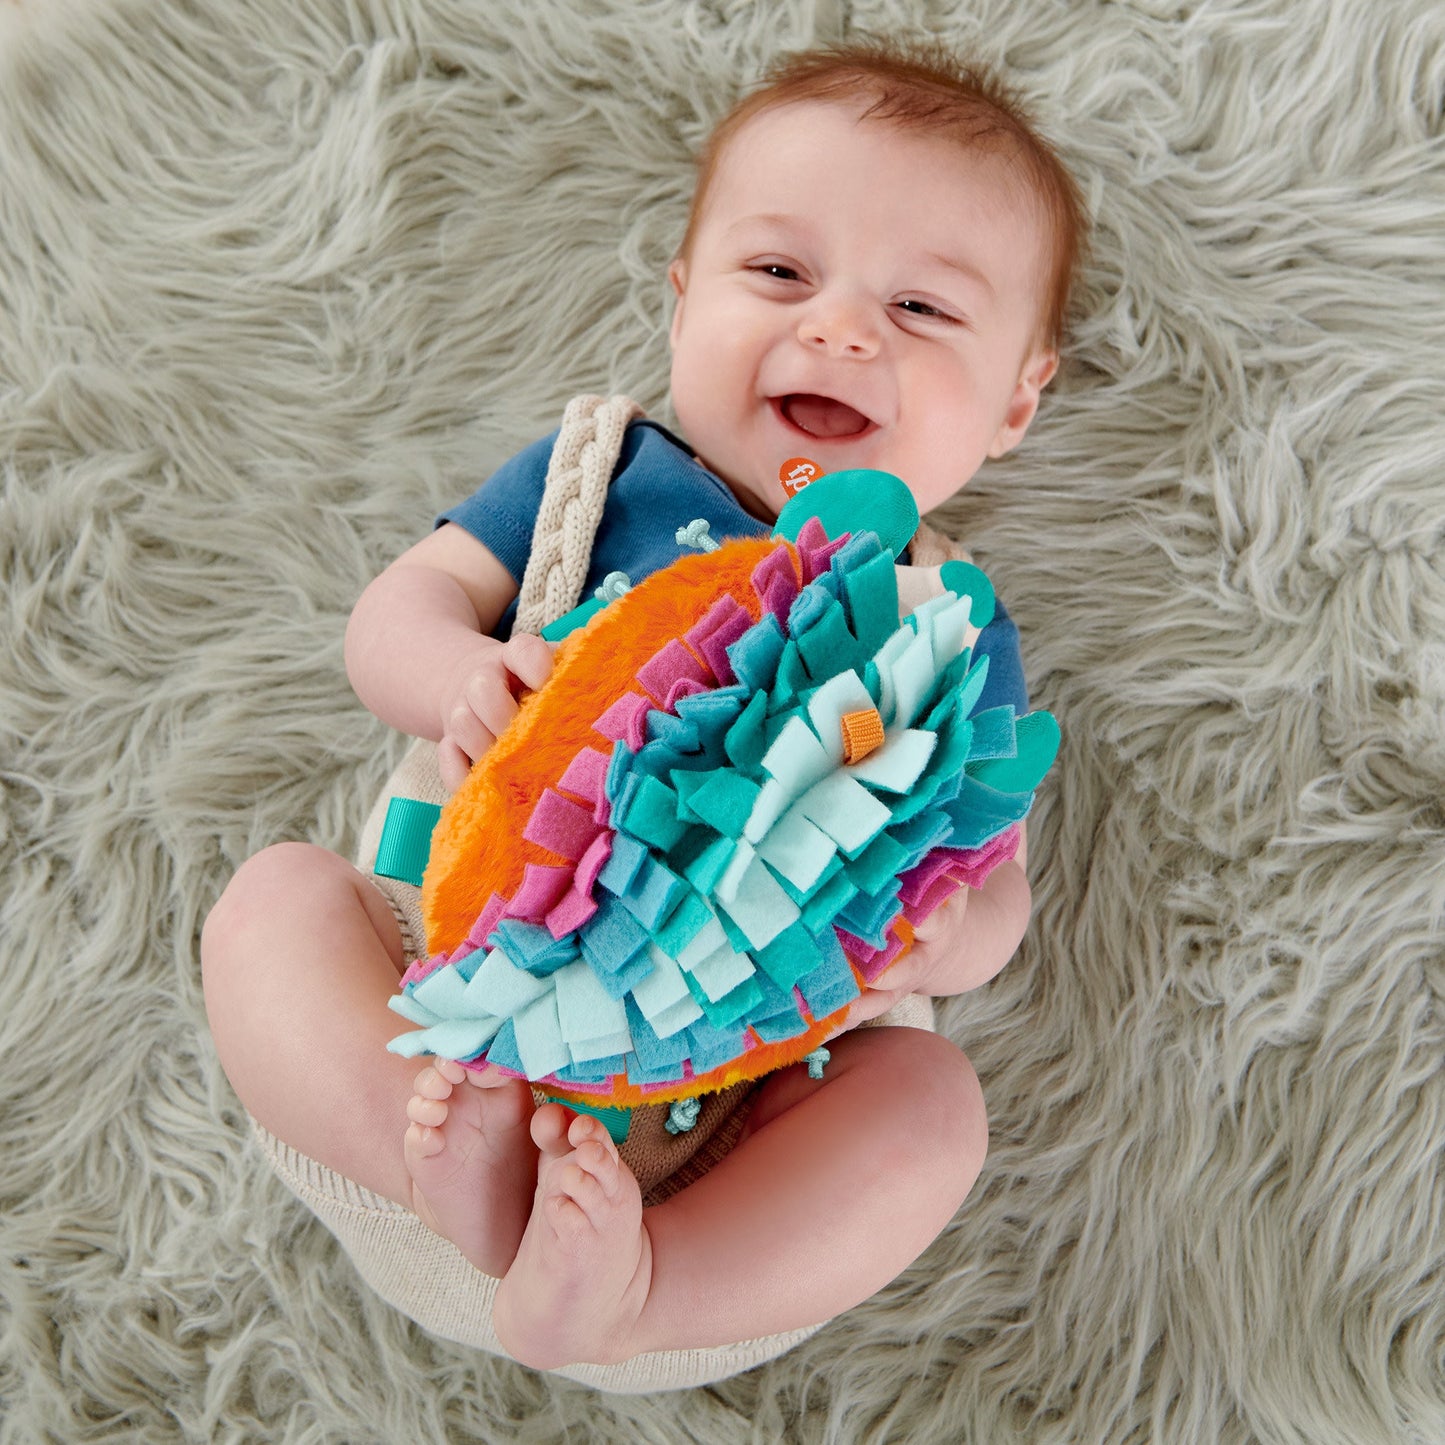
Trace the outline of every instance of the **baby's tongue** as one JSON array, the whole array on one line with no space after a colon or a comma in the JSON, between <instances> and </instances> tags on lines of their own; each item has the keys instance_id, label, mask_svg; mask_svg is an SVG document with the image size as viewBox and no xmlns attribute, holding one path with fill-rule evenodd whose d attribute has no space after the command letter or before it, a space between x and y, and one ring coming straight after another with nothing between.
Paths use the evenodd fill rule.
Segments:
<instances>
[{"instance_id":1,"label":"baby's tongue","mask_svg":"<svg viewBox=\"0 0 1445 1445\"><path fill-rule=\"evenodd\" d=\"M826 438L855 435L870 425L867 417L843 403L823 396L808 394L792 394L785 398L783 405L784 413L792 423L812 435Z\"/></svg>"}]
</instances>

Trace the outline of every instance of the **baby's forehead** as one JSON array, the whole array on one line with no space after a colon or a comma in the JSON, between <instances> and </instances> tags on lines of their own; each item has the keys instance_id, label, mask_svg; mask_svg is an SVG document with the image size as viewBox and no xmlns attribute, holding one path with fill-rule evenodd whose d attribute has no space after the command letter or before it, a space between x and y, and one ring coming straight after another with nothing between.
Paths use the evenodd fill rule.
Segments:
<instances>
[{"instance_id":1,"label":"baby's forehead","mask_svg":"<svg viewBox=\"0 0 1445 1445\"><path fill-rule=\"evenodd\" d=\"M935 125L869 114L869 96L847 99L792 99L768 106L749 117L720 145L702 199L707 208L745 208L750 202L750 192L772 179L776 165L813 162L822 171L840 175L859 151L888 149L900 174L915 175L930 186L946 187L963 173L945 162L953 158L967 161L969 187L995 189L1001 198L1037 214L1040 198L1021 161L1019 148L1012 138L989 126Z\"/></svg>"}]
</instances>

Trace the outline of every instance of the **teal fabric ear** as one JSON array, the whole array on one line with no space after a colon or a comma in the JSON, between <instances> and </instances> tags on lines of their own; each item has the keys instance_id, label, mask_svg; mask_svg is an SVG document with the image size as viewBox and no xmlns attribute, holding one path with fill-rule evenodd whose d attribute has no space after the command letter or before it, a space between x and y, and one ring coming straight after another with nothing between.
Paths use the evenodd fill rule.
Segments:
<instances>
[{"instance_id":1,"label":"teal fabric ear","mask_svg":"<svg viewBox=\"0 0 1445 1445\"><path fill-rule=\"evenodd\" d=\"M995 592L990 580L982 570L972 564L959 561L949 561L942 566L940 579L944 587L958 596L969 596L971 603L969 621L972 626L982 629L992 621L995 611Z\"/></svg>"},{"instance_id":2,"label":"teal fabric ear","mask_svg":"<svg viewBox=\"0 0 1445 1445\"><path fill-rule=\"evenodd\" d=\"M877 535L882 546L898 557L916 533L920 520L917 506L904 483L895 475L878 470L858 468L829 473L802 489L780 510L774 534L794 542L808 519L817 516L829 538L869 531Z\"/></svg>"}]
</instances>

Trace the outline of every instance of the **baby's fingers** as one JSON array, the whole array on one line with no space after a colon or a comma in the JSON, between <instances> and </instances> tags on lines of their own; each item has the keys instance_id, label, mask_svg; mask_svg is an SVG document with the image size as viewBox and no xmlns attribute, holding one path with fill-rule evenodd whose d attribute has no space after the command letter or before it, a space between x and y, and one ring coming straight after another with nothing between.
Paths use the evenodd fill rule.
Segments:
<instances>
[{"instance_id":1,"label":"baby's fingers","mask_svg":"<svg viewBox=\"0 0 1445 1445\"><path fill-rule=\"evenodd\" d=\"M528 689L535 691L546 682L552 671L553 659L552 647L539 636L529 633L515 633L502 647L502 660L508 672Z\"/></svg>"}]
</instances>

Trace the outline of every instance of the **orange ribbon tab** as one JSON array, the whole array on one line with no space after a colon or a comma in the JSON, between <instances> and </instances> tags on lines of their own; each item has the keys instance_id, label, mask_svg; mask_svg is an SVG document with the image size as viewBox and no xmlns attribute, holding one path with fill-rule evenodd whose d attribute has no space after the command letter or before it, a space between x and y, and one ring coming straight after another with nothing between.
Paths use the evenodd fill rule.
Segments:
<instances>
[{"instance_id":1,"label":"orange ribbon tab","mask_svg":"<svg viewBox=\"0 0 1445 1445\"><path fill-rule=\"evenodd\" d=\"M779 479L785 492L790 499L811 482L823 475L822 469L815 462L805 457L793 457L784 462L779 471Z\"/></svg>"}]
</instances>

